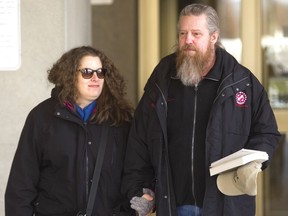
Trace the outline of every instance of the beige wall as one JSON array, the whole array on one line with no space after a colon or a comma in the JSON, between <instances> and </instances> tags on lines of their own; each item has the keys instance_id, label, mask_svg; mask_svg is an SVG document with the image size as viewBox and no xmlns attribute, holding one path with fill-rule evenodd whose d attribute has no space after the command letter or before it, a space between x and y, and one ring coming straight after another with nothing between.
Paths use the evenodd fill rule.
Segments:
<instances>
[{"instance_id":1,"label":"beige wall","mask_svg":"<svg viewBox=\"0 0 288 216\"><path fill-rule=\"evenodd\" d=\"M90 12L89 7L89 1L77 0L26 0L21 2L21 66L18 71L0 71L0 88L1 86L0 96L1 100L0 125L0 215L4 215L4 195L8 176L11 164L22 128L28 112L36 105L43 100L50 96L50 90L52 86L48 84L46 77L46 72L55 60L57 60L64 51L77 45L90 43L89 31L90 27L88 23ZM77 20L72 18L78 16Z\"/></svg>"},{"instance_id":2,"label":"beige wall","mask_svg":"<svg viewBox=\"0 0 288 216\"><path fill-rule=\"evenodd\" d=\"M138 67L137 38L137 14L138 12L137 7L138 1L132 0L114 0L113 4L99 5L93 5L91 18L92 20L92 44L97 48L104 51L107 56L111 59L124 77L127 85L127 97L135 106L138 101L137 94L136 95L138 85L137 80Z\"/></svg>"}]
</instances>

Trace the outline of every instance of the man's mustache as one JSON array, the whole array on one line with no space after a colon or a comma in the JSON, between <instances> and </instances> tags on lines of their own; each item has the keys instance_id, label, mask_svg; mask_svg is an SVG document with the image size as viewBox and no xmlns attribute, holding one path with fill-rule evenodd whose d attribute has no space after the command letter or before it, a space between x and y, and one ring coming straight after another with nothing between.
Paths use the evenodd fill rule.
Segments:
<instances>
[{"instance_id":1,"label":"man's mustache","mask_svg":"<svg viewBox=\"0 0 288 216\"><path fill-rule=\"evenodd\" d=\"M187 50L192 51L197 51L197 48L194 46L190 44L188 44L184 45L181 49L181 50L185 51L189 51Z\"/></svg>"}]
</instances>

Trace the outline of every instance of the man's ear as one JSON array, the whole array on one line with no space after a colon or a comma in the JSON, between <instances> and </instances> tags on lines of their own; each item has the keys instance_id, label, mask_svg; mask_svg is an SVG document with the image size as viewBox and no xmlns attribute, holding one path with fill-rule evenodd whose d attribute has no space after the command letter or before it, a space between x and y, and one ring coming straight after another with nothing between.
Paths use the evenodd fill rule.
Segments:
<instances>
[{"instance_id":1,"label":"man's ear","mask_svg":"<svg viewBox=\"0 0 288 216\"><path fill-rule=\"evenodd\" d=\"M217 42L219 35L219 33L217 31L215 32L211 35L211 42L213 42L215 44Z\"/></svg>"}]
</instances>

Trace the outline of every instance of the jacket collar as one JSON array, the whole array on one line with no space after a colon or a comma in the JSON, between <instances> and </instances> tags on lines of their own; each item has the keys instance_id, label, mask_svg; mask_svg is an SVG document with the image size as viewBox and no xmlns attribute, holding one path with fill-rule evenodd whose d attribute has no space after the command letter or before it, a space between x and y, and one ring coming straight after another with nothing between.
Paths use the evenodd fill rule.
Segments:
<instances>
[{"instance_id":1,"label":"jacket collar","mask_svg":"<svg viewBox=\"0 0 288 216\"><path fill-rule=\"evenodd\" d=\"M205 79L207 79L215 81L219 81L221 78L222 74L221 65L223 56L222 55L221 48L216 48L216 58L215 63L208 73L204 78Z\"/></svg>"}]
</instances>

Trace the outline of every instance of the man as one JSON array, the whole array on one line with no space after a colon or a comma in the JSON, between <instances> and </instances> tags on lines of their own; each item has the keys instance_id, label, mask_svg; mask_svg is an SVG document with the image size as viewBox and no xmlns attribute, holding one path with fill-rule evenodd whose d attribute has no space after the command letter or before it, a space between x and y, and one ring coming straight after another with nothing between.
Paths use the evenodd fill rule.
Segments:
<instances>
[{"instance_id":1,"label":"man","mask_svg":"<svg viewBox=\"0 0 288 216\"><path fill-rule=\"evenodd\" d=\"M230 215L255 215L255 197L246 194L237 196L228 196L221 193L217 186L217 175L211 177L209 173L209 165L213 162L243 148L266 151L271 159L280 135L277 129L277 125L264 88L249 70L241 65L228 53L222 48L219 39L219 21L216 11L209 6L200 4L190 4L181 11L178 24L178 47L176 52L162 59L153 72L145 87L145 92L137 107L131 129L126 156L123 184L123 190L131 201L132 207L142 216L150 213L155 206L157 216ZM262 164L262 170L268 166L269 161Z\"/></svg>"}]
</instances>

